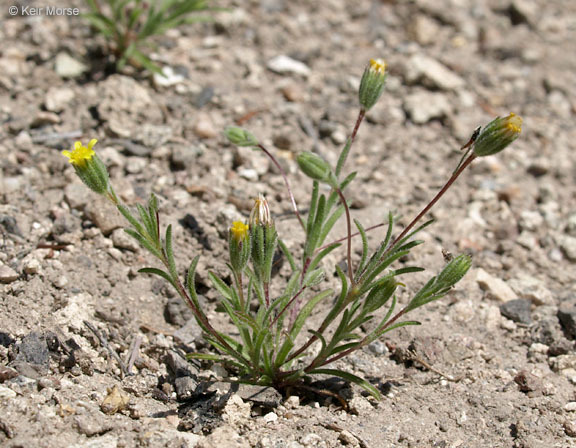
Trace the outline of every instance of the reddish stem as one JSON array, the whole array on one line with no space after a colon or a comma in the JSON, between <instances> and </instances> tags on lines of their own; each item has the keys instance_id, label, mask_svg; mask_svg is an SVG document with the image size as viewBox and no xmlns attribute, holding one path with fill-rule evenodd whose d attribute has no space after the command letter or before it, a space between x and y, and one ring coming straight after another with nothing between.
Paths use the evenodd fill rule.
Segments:
<instances>
[{"instance_id":1,"label":"reddish stem","mask_svg":"<svg viewBox=\"0 0 576 448\"><path fill-rule=\"evenodd\" d=\"M305 226L301 216L298 209L297 205L285 172L277 160L262 144L258 144L258 148L259 148L265 153L280 172L285 184L287 190L289 195L293 210L302 228L305 230Z\"/></svg>"}]
</instances>

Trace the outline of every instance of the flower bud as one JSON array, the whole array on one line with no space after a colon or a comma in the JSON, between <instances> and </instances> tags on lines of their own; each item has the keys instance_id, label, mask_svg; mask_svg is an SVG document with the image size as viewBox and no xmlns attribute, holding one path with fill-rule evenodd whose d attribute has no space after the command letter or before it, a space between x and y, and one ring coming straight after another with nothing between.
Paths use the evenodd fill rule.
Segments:
<instances>
[{"instance_id":1,"label":"flower bud","mask_svg":"<svg viewBox=\"0 0 576 448\"><path fill-rule=\"evenodd\" d=\"M360 84L359 93L359 101L362 107L366 110L371 109L376 103L380 97L383 91L387 76L386 69L386 62L382 59L371 59L364 71Z\"/></svg>"},{"instance_id":2,"label":"flower bud","mask_svg":"<svg viewBox=\"0 0 576 448\"><path fill-rule=\"evenodd\" d=\"M337 184L336 179L328 163L318 155L311 152L302 152L297 158L297 163L304 174L317 181L327 183L331 185Z\"/></svg>"},{"instance_id":3,"label":"flower bud","mask_svg":"<svg viewBox=\"0 0 576 448\"><path fill-rule=\"evenodd\" d=\"M233 240L237 242L241 242L245 240L248 236L249 226L240 221L234 221L232 226L230 229L230 235Z\"/></svg>"},{"instance_id":4,"label":"flower bud","mask_svg":"<svg viewBox=\"0 0 576 448\"><path fill-rule=\"evenodd\" d=\"M471 267L472 261L471 257L467 255L460 255L448 262L445 266L439 275L437 276L436 283L451 286L455 284L461 280Z\"/></svg>"},{"instance_id":5,"label":"flower bud","mask_svg":"<svg viewBox=\"0 0 576 448\"><path fill-rule=\"evenodd\" d=\"M238 127L231 126L225 129L224 133L230 142L238 146L243 147L258 146L259 143L255 136L248 131Z\"/></svg>"},{"instance_id":6,"label":"flower bud","mask_svg":"<svg viewBox=\"0 0 576 448\"><path fill-rule=\"evenodd\" d=\"M491 121L480 133L474 143L474 152L477 156L481 157L495 154L501 151L507 146L517 139L521 132L522 124L522 118L514 113L510 113L507 117L498 117Z\"/></svg>"},{"instance_id":7,"label":"flower bud","mask_svg":"<svg viewBox=\"0 0 576 448\"><path fill-rule=\"evenodd\" d=\"M250 228L254 229L259 226L271 227L274 226L273 220L272 220L268 203L264 196L261 194L259 194L257 199L255 199L255 203L253 208L251 211L249 221Z\"/></svg>"},{"instance_id":8,"label":"flower bud","mask_svg":"<svg viewBox=\"0 0 576 448\"><path fill-rule=\"evenodd\" d=\"M238 273L242 272L248 261L249 260L251 248L250 243L249 226L240 221L234 221L229 231L229 247L230 263L234 271Z\"/></svg>"},{"instance_id":9,"label":"flower bud","mask_svg":"<svg viewBox=\"0 0 576 448\"><path fill-rule=\"evenodd\" d=\"M61 153L68 158L70 163L73 165L76 172L79 177L90 189L99 194L107 194L109 186L109 178L107 170L102 161L96 156L95 152L92 148L97 143L97 139L91 139L87 147L84 147L80 141L75 142L74 149L70 151L65 150Z\"/></svg>"}]
</instances>

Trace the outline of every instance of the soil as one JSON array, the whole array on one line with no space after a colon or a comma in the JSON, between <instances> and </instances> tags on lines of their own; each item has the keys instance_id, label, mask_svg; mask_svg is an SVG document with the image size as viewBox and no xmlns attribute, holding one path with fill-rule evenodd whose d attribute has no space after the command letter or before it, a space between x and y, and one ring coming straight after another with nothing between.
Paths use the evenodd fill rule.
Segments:
<instances>
[{"instance_id":1,"label":"soil","mask_svg":"<svg viewBox=\"0 0 576 448\"><path fill-rule=\"evenodd\" d=\"M185 26L155 38L152 55L157 64L174 69L169 81L129 68L114 74L103 50L106 42L79 16L9 15L9 5L46 7L40 1L2 0L0 16L0 227L2 231L0 261L0 445L7 447L388 447L576 447L576 185L576 82L576 3L569 0L490 1L442 0L387 1L221 0L213 22ZM289 175L299 207L306 210L311 182L298 172L295 157L301 150L314 150L333 163L358 114L357 87L366 62L375 57L385 57L390 72L385 93L360 129L347 169L359 172L348 192L354 215L366 227L383 222L391 210L403 216L399 225L406 225L450 176L472 131L497 116L515 112L525 119L521 137L501 154L477 160L431 212L437 222L420 235L425 242L408 261L426 267L427 273L409 278L402 303L445 263L442 252L473 254L473 268L448 296L412 314L423 325L402 329L336 363L336 367L367 378L384 393L378 402L358 388L327 377L313 385L316 392L297 390L288 395L221 382L229 374L222 367L185 362L185 353L209 350L188 310L163 282L136 272L155 261L122 232L123 221L114 209L81 184L60 151L94 138L119 195L130 205L145 201L152 191L159 197L162 225L173 224L178 267L183 273L192 257L201 255L197 284L215 327L234 332L216 309L218 296L209 289L208 270L226 276L226 236L232 220L245 219L258 192L268 197L281 237L296 251L302 238L279 172L262 153L229 145L220 132L235 123L251 130L278 159ZM327 283L335 282L333 266L346 258L342 250L326 259ZM88 12L83 1L68 0L65 6ZM287 279L286 262L274 279L277 286ZM310 318L317 326L329 303ZM371 232L371 245L384 236L381 229ZM346 411L333 395L344 397L350 407ZM343 237L342 225L332 235Z\"/></svg>"}]
</instances>

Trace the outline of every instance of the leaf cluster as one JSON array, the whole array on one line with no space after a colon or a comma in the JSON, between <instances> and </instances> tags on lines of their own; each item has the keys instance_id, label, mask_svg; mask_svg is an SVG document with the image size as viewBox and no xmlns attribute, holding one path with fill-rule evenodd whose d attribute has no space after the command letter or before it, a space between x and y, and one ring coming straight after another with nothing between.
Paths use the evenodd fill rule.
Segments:
<instances>
[{"instance_id":1,"label":"leaf cluster","mask_svg":"<svg viewBox=\"0 0 576 448\"><path fill-rule=\"evenodd\" d=\"M168 30L182 25L210 20L208 16L197 15L198 12L210 10L207 0L85 0L91 11L84 16L94 28L106 38L110 51L115 59L117 70L122 70L126 64L158 73L162 73L160 67L154 63L146 53L145 49L150 46L150 37L161 35Z\"/></svg>"}]
</instances>

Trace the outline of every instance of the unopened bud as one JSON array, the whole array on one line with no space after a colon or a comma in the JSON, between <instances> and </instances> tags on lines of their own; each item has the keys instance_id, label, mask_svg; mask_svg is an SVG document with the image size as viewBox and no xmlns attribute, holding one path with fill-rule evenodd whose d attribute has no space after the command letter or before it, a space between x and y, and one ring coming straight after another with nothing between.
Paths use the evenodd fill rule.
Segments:
<instances>
[{"instance_id":1,"label":"unopened bud","mask_svg":"<svg viewBox=\"0 0 576 448\"><path fill-rule=\"evenodd\" d=\"M263 195L259 194L251 211L249 221L250 226L253 230L258 226L264 226L269 227L274 225L273 221L271 217L269 206L267 201Z\"/></svg>"},{"instance_id":2,"label":"unopened bud","mask_svg":"<svg viewBox=\"0 0 576 448\"><path fill-rule=\"evenodd\" d=\"M360 83L359 94L359 101L362 107L366 110L371 109L379 99L383 91L387 76L386 69L386 64L384 60L380 59L372 59L365 69Z\"/></svg>"},{"instance_id":3,"label":"unopened bud","mask_svg":"<svg viewBox=\"0 0 576 448\"><path fill-rule=\"evenodd\" d=\"M474 143L474 152L477 156L481 157L495 154L501 151L507 146L517 139L521 132L522 124L522 118L514 113L510 113L507 117L498 117L491 121L480 133Z\"/></svg>"},{"instance_id":4,"label":"unopened bud","mask_svg":"<svg viewBox=\"0 0 576 448\"><path fill-rule=\"evenodd\" d=\"M241 147L245 147L258 146L259 142L253 134L248 131L238 127L231 126L225 129L224 134L228 139L232 143L236 145Z\"/></svg>"},{"instance_id":5,"label":"unopened bud","mask_svg":"<svg viewBox=\"0 0 576 448\"><path fill-rule=\"evenodd\" d=\"M317 181L327 183L331 185L337 183L329 164L321 157L311 152L302 152L297 158L297 162L301 170L309 177Z\"/></svg>"}]
</instances>

